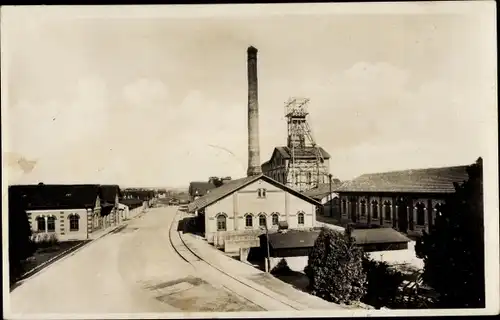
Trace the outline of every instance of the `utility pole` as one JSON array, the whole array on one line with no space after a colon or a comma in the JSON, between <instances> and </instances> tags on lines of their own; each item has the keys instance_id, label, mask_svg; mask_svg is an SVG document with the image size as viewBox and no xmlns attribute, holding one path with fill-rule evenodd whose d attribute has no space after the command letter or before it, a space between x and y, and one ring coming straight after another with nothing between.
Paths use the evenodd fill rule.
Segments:
<instances>
[{"instance_id":1,"label":"utility pole","mask_svg":"<svg viewBox=\"0 0 500 320\"><path fill-rule=\"evenodd\" d=\"M332 187L332 174L329 174L329 199L330 213L330 217L333 217L333 210Z\"/></svg>"},{"instance_id":2,"label":"utility pole","mask_svg":"<svg viewBox=\"0 0 500 320\"><path fill-rule=\"evenodd\" d=\"M267 224L267 219L266 221L265 229L266 233L266 237L267 255L267 263L265 263L265 272L268 273L270 272L270 254L269 241L268 234L269 236Z\"/></svg>"}]
</instances>

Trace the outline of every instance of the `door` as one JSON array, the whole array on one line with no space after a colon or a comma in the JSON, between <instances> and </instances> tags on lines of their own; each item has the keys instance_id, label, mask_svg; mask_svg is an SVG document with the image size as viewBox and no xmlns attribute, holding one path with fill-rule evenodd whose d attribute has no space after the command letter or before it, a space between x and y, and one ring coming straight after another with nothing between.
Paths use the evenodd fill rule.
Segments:
<instances>
[{"instance_id":1,"label":"door","mask_svg":"<svg viewBox=\"0 0 500 320\"><path fill-rule=\"evenodd\" d=\"M398 230L402 232L406 233L408 229L408 211L407 213L408 207L408 200L403 198L398 201L398 210L397 214L398 220Z\"/></svg>"}]
</instances>

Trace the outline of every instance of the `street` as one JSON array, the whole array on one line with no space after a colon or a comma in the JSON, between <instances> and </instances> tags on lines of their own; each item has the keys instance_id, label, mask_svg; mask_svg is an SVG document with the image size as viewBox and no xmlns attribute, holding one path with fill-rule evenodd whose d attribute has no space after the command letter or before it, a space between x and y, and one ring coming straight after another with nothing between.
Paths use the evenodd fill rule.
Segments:
<instances>
[{"instance_id":1,"label":"street","mask_svg":"<svg viewBox=\"0 0 500 320\"><path fill-rule=\"evenodd\" d=\"M140 313L189 311L193 312L210 311L255 311L263 309L219 285L215 285L200 277L199 273L176 253L169 240L169 229L176 212L176 207L152 208L142 217L130 221L126 227L95 241L35 275L10 293L11 314L15 314L68 313L90 314L103 313Z\"/></svg>"}]
</instances>

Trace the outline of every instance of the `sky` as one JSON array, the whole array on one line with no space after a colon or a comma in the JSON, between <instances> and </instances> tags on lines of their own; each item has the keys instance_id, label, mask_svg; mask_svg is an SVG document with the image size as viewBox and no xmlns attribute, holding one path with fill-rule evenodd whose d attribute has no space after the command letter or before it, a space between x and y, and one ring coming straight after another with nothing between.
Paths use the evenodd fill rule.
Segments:
<instances>
[{"instance_id":1,"label":"sky","mask_svg":"<svg viewBox=\"0 0 500 320\"><path fill-rule=\"evenodd\" d=\"M310 123L316 142L331 154L330 171L336 177L344 181L366 173L405 169L468 164L489 153L497 117L495 22L493 8L479 6L459 11L439 10L440 6L429 6L422 10L370 11L365 3L346 13L330 3L330 10L319 9L303 15L294 10L271 15L261 8L254 14L238 14L241 10L219 10L218 14L199 16L186 9L181 17L172 7L158 8L142 15L133 15L131 9L116 11L94 8L93 14L79 15L70 8L2 8L2 107L3 153L8 159L9 183L115 183L125 186L187 186L190 181L205 181L210 176L245 177L247 166L247 83L246 48L253 44L258 50L260 152L262 162L269 160L274 147L286 144L286 124L284 116L284 102L291 97L309 97Z\"/></svg>"}]
</instances>

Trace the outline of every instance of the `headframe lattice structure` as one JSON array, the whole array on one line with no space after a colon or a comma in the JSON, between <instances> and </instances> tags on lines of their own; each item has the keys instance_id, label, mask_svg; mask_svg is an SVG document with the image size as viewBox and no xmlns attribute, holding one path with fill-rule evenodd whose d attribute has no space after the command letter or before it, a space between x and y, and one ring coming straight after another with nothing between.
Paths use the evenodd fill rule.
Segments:
<instances>
[{"instance_id":1,"label":"headframe lattice structure","mask_svg":"<svg viewBox=\"0 0 500 320\"><path fill-rule=\"evenodd\" d=\"M291 154L291 158L287 167L289 184L294 186L299 191L304 191L314 187L328 180L328 169L324 167L325 160L321 151L314 139L311 128L307 120L309 99L307 98L292 97L285 102L285 116L287 119L287 145ZM304 154L312 154L308 159L302 159Z\"/></svg>"}]
</instances>

